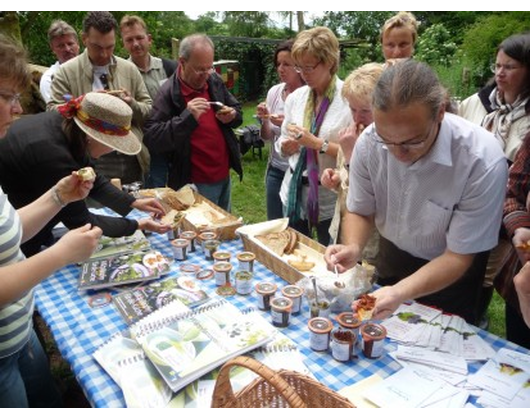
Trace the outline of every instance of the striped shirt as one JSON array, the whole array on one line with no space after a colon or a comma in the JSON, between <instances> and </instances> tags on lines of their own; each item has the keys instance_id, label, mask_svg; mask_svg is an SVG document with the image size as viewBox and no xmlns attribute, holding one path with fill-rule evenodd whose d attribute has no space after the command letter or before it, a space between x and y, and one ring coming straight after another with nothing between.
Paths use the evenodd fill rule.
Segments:
<instances>
[{"instance_id":1,"label":"striped shirt","mask_svg":"<svg viewBox=\"0 0 530 420\"><path fill-rule=\"evenodd\" d=\"M34 304L33 290L30 290L19 299L4 306L0 307L0 358L6 357L20 350L27 341L32 327L31 321ZM8 201L6 196L0 188L0 266L4 266L21 261L25 258L20 249L22 230L18 214Z\"/></svg>"},{"instance_id":2,"label":"striped shirt","mask_svg":"<svg viewBox=\"0 0 530 420\"><path fill-rule=\"evenodd\" d=\"M348 210L366 216L375 215L375 222L380 234L402 250L416 257L431 260L441 255L446 249L459 254L472 254L492 249L497 244L507 180L507 163L502 150L493 135L484 129L457 116L446 113L437 138L429 153L412 164L405 164L394 158L387 148L372 139L373 124L366 129L356 143L350 167L350 186L347 201Z\"/></svg>"}]
</instances>

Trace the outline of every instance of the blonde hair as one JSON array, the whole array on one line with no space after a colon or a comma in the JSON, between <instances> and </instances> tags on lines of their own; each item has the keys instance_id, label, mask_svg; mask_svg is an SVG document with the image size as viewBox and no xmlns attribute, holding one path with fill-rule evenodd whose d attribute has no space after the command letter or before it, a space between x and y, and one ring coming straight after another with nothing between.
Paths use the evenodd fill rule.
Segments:
<instances>
[{"instance_id":1,"label":"blonde hair","mask_svg":"<svg viewBox=\"0 0 530 420\"><path fill-rule=\"evenodd\" d=\"M50 44L54 38L61 36L68 35L73 35L78 42L78 35L74 28L66 22L62 20L54 20L50 26L48 32L48 40Z\"/></svg>"},{"instance_id":2,"label":"blonde hair","mask_svg":"<svg viewBox=\"0 0 530 420\"><path fill-rule=\"evenodd\" d=\"M12 84L14 89L17 91L21 91L30 85L31 75L27 63L27 52L21 44L14 40L0 33L0 81Z\"/></svg>"},{"instance_id":3,"label":"blonde hair","mask_svg":"<svg viewBox=\"0 0 530 420\"><path fill-rule=\"evenodd\" d=\"M337 73L340 59L340 52L338 40L332 31L326 27L316 27L300 32L296 37L291 52L291 54L295 62L299 62L304 55L308 54L318 59L322 62L331 66L330 72L333 75Z\"/></svg>"},{"instance_id":4,"label":"blonde hair","mask_svg":"<svg viewBox=\"0 0 530 420\"><path fill-rule=\"evenodd\" d=\"M147 27L145 22L140 16L134 15L126 15L121 19L120 24L120 31L124 29L126 27L131 27L137 24L140 26L147 32Z\"/></svg>"},{"instance_id":5,"label":"blonde hair","mask_svg":"<svg viewBox=\"0 0 530 420\"><path fill-rule=\"evenodd\" d=\"M417 31L419 24L415 17L412 13L402 11L387 20L384 24L381 31L381 43L384 35L389 31L395 28L404 28L408 29L411 33L413 41L413 45L415 45L417 38Z\"/></svg>"},{"instance_id":6,"label":"blonde hair","mask_svg":"<svg viewBox=\"0 0 530 420\"><path fill-rule=\"evenodd\" d=\"M354 98L367 101L371 103L372 98L372 94L379 79L384 69L384 65L379 63L367 63L351 72L344 82L341 93L345 99Z\"/></svg>"}]
</instances>

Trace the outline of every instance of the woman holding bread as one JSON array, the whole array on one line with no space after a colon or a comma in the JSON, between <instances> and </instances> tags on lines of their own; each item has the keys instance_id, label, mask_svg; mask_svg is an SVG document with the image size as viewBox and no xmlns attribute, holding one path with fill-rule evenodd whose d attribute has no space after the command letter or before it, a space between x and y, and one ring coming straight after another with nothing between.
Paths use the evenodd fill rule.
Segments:
<instances>
[{"instance_id":1,"label":"woman holding bread","mask_svg":"<svg viewBox=\"0 0 530 420\"><path fill-rule=\"evenodd\" d=\"M38 255L28 258L21 252L20 244L34 235L67 204L86 197L93 185L91 181L83 181L71 170L49 184L49 188L43 189L35 201L16 211L9 202L8 197L0 186L0 407L56 407L61 405L61 397L53 380L46 355L33 328L32 319L34 304L33 288L55 271L68 264L83 261L93 253L102 231L98 228L85 225L66 234L55 244ZM26 54L22 47L0 33L0 144L14 120L21 113L20 94L29 84L31 79L26 60ZM41 128L35 127L34 132Z\"/></svg>"},{"instance_id":2,"label":"woman holding bread","mask_svg":"<svg viewBox=\"0 0 530 420\"><path fill-rule=\"evenodd\" d=\"M64 176L80 169L93 166L93 160L114 150L129 155L134 155L140 151L141 143L131 130L132 110L121 100L107 93L90 92L83 96L72 99L59 108L59 112L48 112L25 117L14 123L4 141L0 142L0 183L16 209L34 200ZM61 221L69 230L89 223L102 229L104 235L112 237L128 236L138 229L163 233L170 229L169 225L147 218L138 221L121 217L115 217L92 214L83 200L67 205L30 241L23 245L25 255L33 255L40 251L41 246L53 243L52 228ZM134 208L159 215L164 214L163 208L155 198L137 199L113 186L105 177L95 174L94 185L89 194L90 198L124 216Z\"/></svg>"}]
</instances>

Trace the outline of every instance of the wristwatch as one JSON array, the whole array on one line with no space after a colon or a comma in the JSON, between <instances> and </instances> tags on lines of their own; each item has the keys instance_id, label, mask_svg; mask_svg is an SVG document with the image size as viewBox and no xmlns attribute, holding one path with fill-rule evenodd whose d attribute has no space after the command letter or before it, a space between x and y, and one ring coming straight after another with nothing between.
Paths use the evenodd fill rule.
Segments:
<instances>
[{"instance_id":1,"label":"wristwatch","mask_svg":"<svg viewBox=\"0 0 530 420\"><path fill-rule=\"evenodd\" d=\"M329 140L325 139L320 149L319 153L322 154L326 153L329 147Z\"/></svg>"}]
</instances>

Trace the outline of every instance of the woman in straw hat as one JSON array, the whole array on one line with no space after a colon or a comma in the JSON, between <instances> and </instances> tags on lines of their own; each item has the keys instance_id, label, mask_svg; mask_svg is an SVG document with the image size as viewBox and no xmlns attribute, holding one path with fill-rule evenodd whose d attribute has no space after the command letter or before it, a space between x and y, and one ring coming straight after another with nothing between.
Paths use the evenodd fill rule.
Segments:
<instances>
[{"instance_id":1,"label":"woman in straw hat","mask_svg":"<svg viewBox=\"0 0 530 420\"><path fill-rule=\"evenodd\" d=\"M16 211L0 187L0 407L41 407L60 406L61 399L50 372L46 355L32 326L32 317L34 304L33 287L64 265L83 261L92 254L101 235L101 229L87 225L71 231L55 244L38 255L26 259L20 248L20 244L30 238L61 210L63 204L84 199L92 187L92 181L83 181L71 171L53 181L34 202ZM19 101L20 93L31 81L27 67L25 51L12 41L0 34L0 140L4 137L15 117L23 112ZM41 127L35 125L33 131L37 134Z\"/></svg>"},{"instance_id":2,"label":"woman in straw hat","mask_svg":"<svg viewBox=\"0 0 530 420\"><path fill-rule=\"evenodd\" d=\"M63 176L81 168L93 165L93 160L114 150L129 155L134 155L140 151L141 143L131 130L132 111L123 101L114 96L104 93L92 92L78 98L72 99L59 108L59 112L49 112L25 117L14 123L5 139L0 146L0 182L16 209L35 199ZM41 246L53 242L52 229L60 220L69 229L89 223L101 228L104 235L112 237L129 236L137 229L163 233L169 230L170 226L149 218L137 221L123 217L114 217L92 214L84 201L68 204L38 235L22 247L26 255L32 255L40 251ZM137 199L115 187L103 176L96 175L93 188L88 196L124 217L134 208L159 215L164 214L164 209L155 198Z\"/></svg>"}]
</instances>

